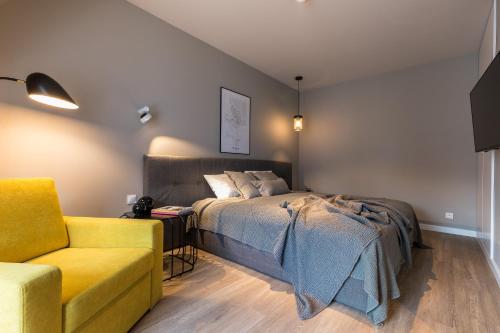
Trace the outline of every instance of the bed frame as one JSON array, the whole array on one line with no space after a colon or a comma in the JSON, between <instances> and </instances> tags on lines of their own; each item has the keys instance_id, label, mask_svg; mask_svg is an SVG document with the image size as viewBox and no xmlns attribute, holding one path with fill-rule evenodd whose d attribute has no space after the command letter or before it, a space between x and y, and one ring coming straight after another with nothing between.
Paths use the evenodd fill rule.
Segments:
<instances>
[{"instance_id":1,"label":"bed frame","mask_svg":"<svg viewBox=\"0 0 500 333\"><path fill-rule=\"evenodd\" d=\"M154 198L157 205L174 205L191 206L195 201L215 196L202 176L206 174L220 174L227 170L235 171L256 170L271 170L286 181L292 189L292 164L287 162L281 162L262 160L226 158L192 158L165 156L155 156L145 155L144 160L144 195L148 195ZM200 229L198 247L203 250L250 268L280 280L287 282L283 277L283 273L281 267L270 253L264 252L223 235ZM344 284L335 298L336 302L349 306L366 313L368 297L363 288L363 281L352 278L349 278Z\"/></svg>"}]
</instances>

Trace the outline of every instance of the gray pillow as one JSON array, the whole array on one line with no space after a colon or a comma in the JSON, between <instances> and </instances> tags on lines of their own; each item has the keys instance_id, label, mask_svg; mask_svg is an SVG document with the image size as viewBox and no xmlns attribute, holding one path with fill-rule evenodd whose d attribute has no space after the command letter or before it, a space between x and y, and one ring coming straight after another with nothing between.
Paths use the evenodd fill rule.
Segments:
<instances>
[{"instance_id":1,"label":"gray pillow","mask_svg":"<svg viewBox=\"0 0 500 333\"><path fill-rule=\"evenodd\" d=\"M250 199L256 197L261 196L259 190L251 183L257 179L252 175L247 173L230 171L224 171L224 173L228 175L234 183L245 199Z\"/></svg>"},{"instance_id":2,"label":"gray pillow","mask_svg":"<svg viewBox=\"0 0 500 333\"><path fill-rule=\"evenodd\" d=\"M258 188L259 192L262 196L271 196L290 193L290 191L286 182L281 178L274 180L256 180L251 183Z\"/></svg>"},{"instance_id":3,"label":"gray pillow","mask_svg":"<svg viewBox=\"0 0 500 333\"><path fill-rule=\"evenodd\" d=\"M259 180L265 181L272 180L277 180L279 177L271 171L245 171L245 173L249 173Z\"/></svg>"},{"instance_id":4,"label":"gray pillow","mask_svg":"<svg viewBox=\"0 0 500 333\"><path fill-rule=\"evenodd\" d=\"M228 175L224 174L220 174L216 175L203 175L212 190L218 199L224 199L232 197L239 197L240 193L234 183L229 177Z\"/></svg>"}]
</instances>

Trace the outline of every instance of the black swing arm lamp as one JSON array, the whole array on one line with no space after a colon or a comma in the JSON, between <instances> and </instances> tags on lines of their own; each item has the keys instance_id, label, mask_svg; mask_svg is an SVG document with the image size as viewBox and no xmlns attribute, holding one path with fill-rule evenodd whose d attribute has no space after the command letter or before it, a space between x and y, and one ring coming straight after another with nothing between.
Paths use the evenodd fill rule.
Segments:
<instances>
[{"instance_id":1,"label":"black swing arm lamp","mask_svg":"<svg viewBox=\"0 0 500 333\"><path fill-rule=\"evenodd\" d=\"M42 73L33 73L28 75L25 80L9 77L0 77L0 80L5 80L25 84L27 92L29 98L37 102L59 108L68 109L78 109L79 107L62 86L53 79L47 75Z\"/></svg>"}]
</instances>

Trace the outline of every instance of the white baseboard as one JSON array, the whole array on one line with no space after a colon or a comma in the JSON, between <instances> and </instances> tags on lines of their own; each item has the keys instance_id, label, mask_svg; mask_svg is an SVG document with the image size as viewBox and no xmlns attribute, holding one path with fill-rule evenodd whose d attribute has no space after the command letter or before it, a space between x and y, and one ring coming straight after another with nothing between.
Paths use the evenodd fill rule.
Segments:
<instances>
[{"instance_id":1,"label":"white baseboard","mask_svg":"<svg viewBox=\"0 0 500 333\"><path fill-rule=\"evenodd\" d=\"M444 233L458 235L471 237L478 238L478 233L477 231L465 229L450 227L441 226L428 224L420 224L420 226L422 230L426 230Z\"/></svg>"},{"instance_id":2,"label":"white baseboard","mask_svg":"<svg viewBox=\"0 0 500 333\"><path fill-rule=\"evenodd\" d=\"M478 242L483 253L487 261L490 268L493 273L499 287L500 287L500 269L493 259L490 256L488 252L485 248L483 244L479 239Z\"/></svg>"}]
</instances>

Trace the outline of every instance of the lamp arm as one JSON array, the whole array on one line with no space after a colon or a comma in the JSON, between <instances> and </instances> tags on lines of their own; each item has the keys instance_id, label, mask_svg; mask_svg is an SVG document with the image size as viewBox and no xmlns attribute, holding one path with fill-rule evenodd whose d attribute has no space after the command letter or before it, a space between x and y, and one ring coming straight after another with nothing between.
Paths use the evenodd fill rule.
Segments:
<instances>
[{"instance_id":1,"label":"lamp arm","mask_svg":"<svg viewBox=\"0 0 500 333\"><path fill-rule=\"evenodd\" d=\"M18 79L10 77L0 77L0 80L5 80L12 81L20 83L25 83L25 80Z\"/></svg>"}]
</instances>

